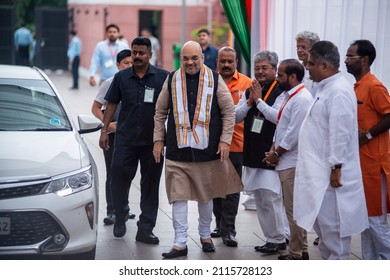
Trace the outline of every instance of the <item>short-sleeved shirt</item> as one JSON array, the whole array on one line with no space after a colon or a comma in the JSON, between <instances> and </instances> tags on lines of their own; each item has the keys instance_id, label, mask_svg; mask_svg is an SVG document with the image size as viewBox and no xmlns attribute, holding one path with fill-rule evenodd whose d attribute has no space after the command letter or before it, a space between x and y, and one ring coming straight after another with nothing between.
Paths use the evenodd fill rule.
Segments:
<instances>
[{"instance_id":1,"label":"short-sleeved shirt","mask_svg":"<svg viewBox=\"0 0 390 280\"><path fill-rule=\"evenodd\" d=\"M32 36L31 31L24 27L20 27L22 28L17 29L14 34L14 41L15 47L22 46L30 46L32 43Z\"/></svg>"},{"instance_id":2,"label":"short-sleeved shirt","mask_svg":"<svg viewBox=\"0 0 390 280\"><path fill-rule=\"evenodd\" d=\"M103 82L100 87L98 93L95 98L95 102L96 101L102 105L101 109L104 112L107 102L107 100L105 100L105 97L111 84L114 77L111 77ZM117 107L114 115L112 119L113 122L118 120L121 104L119 103Z\"/></svg>"},{"instance_id":3,"label":"short-sleeved shirt","mask_svg":"<svg viewBox=\"0 0 390 280\"><path fill-rule=\"evenodd\" d=\"M149 64L149 68L144 77L140 78L134 71L134 66L120 71L115 75L110 87L105 98L109 102L118 104L121 101L121 108L117 125L115 145L130 146L140 146L153 145L154 116L155 112L155 105L165 80L169 72L163 69L157 68Z\"/></svg>"}]
</instances>

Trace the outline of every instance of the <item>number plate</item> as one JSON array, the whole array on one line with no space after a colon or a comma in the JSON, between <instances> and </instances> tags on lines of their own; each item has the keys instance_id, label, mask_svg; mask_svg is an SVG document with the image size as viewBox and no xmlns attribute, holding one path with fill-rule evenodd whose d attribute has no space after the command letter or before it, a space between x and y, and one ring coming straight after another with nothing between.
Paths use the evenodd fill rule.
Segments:
<instances>
[{"instance_id":1,"label":"number plate","mask_svg":"<svg viewBox=\"0 0 390 280\"><path fill-rule=\"evenodd\" d=\"M8 235L10 234L11 224L11 218L9 217L0 217L0 235Z\"/></svg>"}]
</instances>

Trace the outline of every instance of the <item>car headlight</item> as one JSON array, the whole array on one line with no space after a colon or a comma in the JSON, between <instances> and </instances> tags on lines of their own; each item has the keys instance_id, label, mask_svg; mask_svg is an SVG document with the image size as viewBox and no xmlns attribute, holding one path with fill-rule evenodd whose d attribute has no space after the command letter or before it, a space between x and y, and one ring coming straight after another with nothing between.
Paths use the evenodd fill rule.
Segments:
<instances>
[{"instance_id":1,"label":"car headlight","mask_svg":"<svg viewBox=\"0 0 390 280\"><path fill-rule=\"evenodd\" d=\"M75 172L64 174L60 176L53 177L47 188L44 193L55 193L60 196L66 196L90 188L92 185L92 171L91 166L83 169Z\"/></svg>"}]
</instances>

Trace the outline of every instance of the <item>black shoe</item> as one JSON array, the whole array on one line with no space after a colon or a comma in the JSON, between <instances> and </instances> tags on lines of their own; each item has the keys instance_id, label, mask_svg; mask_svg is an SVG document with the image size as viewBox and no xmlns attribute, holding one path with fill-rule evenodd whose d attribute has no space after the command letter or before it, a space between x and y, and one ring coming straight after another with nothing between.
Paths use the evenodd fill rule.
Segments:
<instances>
[{"instance_id":1,"label":"black shoe","mask_svg":"<svg viewBox=\"0 0 390 280\"><path fill-rule=\"evenodd\" d=\"M220 230L217 226L211 234L211 237L214 238L222 237L221 236Z\"/></svg>"},{"instance_id":2,"label":"black shoe","mask_svg":"<svg viewBox=\"0 0 390 280\"><path fill-rule=\"evenodd\" d=\"M155 236L152 232L148 233L144 231L138 230L136 236L136 241L141 242L148 244L159 244L159 240L157 236Z\"/></svg>"},{"instance_id":3,"label":"black shoe","mask_svg":"<svg viewBox=\"0 0 390 280\"><path fill-rule=\"evenodd\" d=\"M175 258L185 256L187 256L188 252L188 250L187 245L185 248L180 250L173 248L170 249L170 251L163 253L162 256L163 257L167 259Z\"/></svg>"},{"instance_id":4,"label":"black shoe","mask_svg":"<svg viewBox=\"0 0 390 280\"><path fill-rule=\"evenodd\" d=\"M264 254L275 254L279 252L279 250L286 250L286 243L282 243L278 244L274 243L266 242L267 243L261 246L257 246L254 248L255 250Z\"/></svg>"},{"instance_id":5,"label":"black shoe","mask_svg":"<svg viewBox=\"0 0 390 280\"><path fill-rule=\"evenodd\" d=\"M126 217L126 221L130 219L134 219L136 216L136 215L130 212L129 212Z\"/></svg>"},{"instance_id":6,"label":"black shoe","mask_svg":"<svg viewBox=\"0 0 390 280\"><path fill-rule=\"evenodd\" d=\"M107 217L106 216L103 220L103 223L106 225L111 225L115 223L115 214L108 214Z\"/></svg>"},{"instance_id":7,"label":"black shoe","mask_svg":"<svg viewBox=\"0 0 390 280\"><path fill-rule=\"evenodd\" d=\"M286 255L282 255L278 257L278 260L302 260L302 257L296 257L290 254Z\"/></svg>"},{"instance_id":8,"label":"black shoe","mask_svg":"<svg viewBox=\"0 0 390 280\"><path fill-rule=\"evenodd\" d=\"M302 260L309 260L309 253L307 252L302 252Z\"/></svg>"},{"instance_id":9,"label":"black shoe","mask_svg":"<svg viewBox=\"0 0 390 280\"><path fill-rule=\"evenodd\" d=\"M233 247L237 247L238 243L234 235L232 234L227 234L226 236L222 236L223 244L227 245L225 246Z\"/></svg>"},{"instance_id":10,"label":"black shoe","mask_svg":"<svg viewBox=\"0 0 390 280\"><path fill-rule=\"evenodd\" d=\"M319 243L319 237L318 237L313 241L313 245L317 246Z\"/></svg>"},{"instance_id":11,"label":"black shoe","mask_svg":"<svg viewBox=\"0 0 390 280\"><path fill-rule=\"evenodd\" d=\"M126 232L127 231L125 222L121 222L117 220L116 220L114 225L113 232L114 236L119 238L124 236Z\"/></svg>"},{"instance_id":12,"label":"black shoe","mask_svg":"<svg viewBox=\"0 0 390 280\"><path fill-rule=\"evenodd\" d=\"M212 242L206 242L201 239L200 239L202 246L203 253L204 252L215 252L215 247L211 239L209 240Z\"/></svg>"}]
</instances>

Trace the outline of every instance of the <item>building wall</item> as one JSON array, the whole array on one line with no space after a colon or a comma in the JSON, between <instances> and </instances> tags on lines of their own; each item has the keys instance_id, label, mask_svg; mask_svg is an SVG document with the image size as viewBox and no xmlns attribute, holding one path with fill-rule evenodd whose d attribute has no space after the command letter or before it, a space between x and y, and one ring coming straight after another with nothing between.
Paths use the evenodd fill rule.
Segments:
<instances>
[{"instance_id":1,"label":"building wall","mask_svg":"<svg viewBox=\"0 0 390 280\"><path fill-rule=\"evenodd\" d=\"M387 54L387 50L390 43L390 1L386 0L275 0L264 0L260 3L267 3L258 7L257 14L264 14L264 9L267 15L266 22L264 17L260 18L259 28L251 30L258 33L257 38L261 37L262 42L258 45L257 51L267 49L277 52L280 60L291 58L297 58L295 37L298 32L306 30L317 32L322 40L328 40L334 43L338 47L340 55L340 69L344 75L351 83L355 82L353 76L347 73L344 62L344 58L347 50L351 42L358 39L368 39L375 45L377 52L377 57L371 68L372 71L389 89L390 85L390 59ZM266 32L261 28L267 27ZM256 37L252 32L252 38Z\"/></svg>"},{"instance_id":2,"label":"building wall","mask_svg":"<svg viewBox=\"0 0 390 280\"><path fill-rule=\"evenodd\" d=\"M171 4L173 1L168 1L170 5L150 5L151 3L160 1L150 1L148 5L122 4L98 4L90 4L87 2L100 2L98 1L68 1L68 8L74 10L74 27L83 43L83 48L81 56L81 67L87 69L89 68L91 56L98 41L105 39L105 27L107 24L114 23L120 27L120 31L129 42L131 44L132 39L139 35L139 20L138 15L140 10L157 10L162 12L161 17L160 36L159 40L162 47L162 56L163 63L162 67L169 71L173 70L173 56L172 49L174 43L181 43L181 37L182 27L181 16L182 10L181 1L175 1L176 5ZM187 5L186 10L186 40L197 39L192 37L192 31L202 25L207 25L207 1L196 1L190 1L191 5ZM222 15L222 7L218 1L216 1L212 11L216 15ZM105 11L108 13L105 18Z\"/></svg>"}]
</instances>

